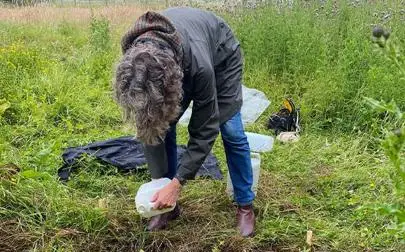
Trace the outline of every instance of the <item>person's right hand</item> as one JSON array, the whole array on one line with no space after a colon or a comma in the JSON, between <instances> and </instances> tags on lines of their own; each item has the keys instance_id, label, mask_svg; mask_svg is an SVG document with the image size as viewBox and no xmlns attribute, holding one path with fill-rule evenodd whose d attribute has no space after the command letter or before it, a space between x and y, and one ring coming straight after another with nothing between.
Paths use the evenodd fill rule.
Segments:
<instances>
[{"instance_id":1,"label":"person's right hand","mask_svg":"<svg viewBox=\"0 0 405 252\"><path fill-rule=\"evenodd\" d=\"M161 209L173 207L176 203L179 197L179 196L181 189L181 185L179 181L175 178L170 182L170 183L154 194L154 195L151 200L152 203L155 203L153 208L156 209Z\"/></svg>"}]
</instances>

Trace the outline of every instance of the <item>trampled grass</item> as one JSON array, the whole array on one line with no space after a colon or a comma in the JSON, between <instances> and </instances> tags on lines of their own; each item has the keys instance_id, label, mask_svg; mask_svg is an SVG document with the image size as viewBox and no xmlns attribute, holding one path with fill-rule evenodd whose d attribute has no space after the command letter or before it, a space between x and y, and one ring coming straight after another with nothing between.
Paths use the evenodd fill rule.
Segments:
<instances>
[{"instance_id":1,"label":"trampled grass","mask_svg":"<svg viewBox=\"0 0 405 252\"><path fill-rule=\"evenodd\" d=\"M3 166L0 176L0 251L167 251L338 251L400 251L405 249L402 236L390 230L391 219L374 210L377 204L393 202L393 186L389 176L393 169L379 149L378 139L383 137L381 127L394 127L394 122L384 115L374 113L363 103L362 96L388 100L394 99L400 107L405 108L404 83L386 60L375 51L370 41L371 27L379 22L392 30L392 38L404 48L404 15L399 4L363 4L358 5L300 5L293 9L272 7L229 14L220 12L231 24L241 42L245 58L245 84L265 92L273 104L256 123L248 126L248 130L271 134L265 127L268 116L278 108L284 95L292 96L302 108L304 132L299 142L286 145L277 143L272 152L262 154L262 172L256 206L258 219L256 236L251 239L240 239L235 229L235 209L225 193L226 181L196 180L185 186L180 202L183 209L182 218L173 222L166 231L151 233L145 232L145 221L139 217L134 208L134 198L137 188L150 178L146 171L130 175L119 174L113 167L105 166L90 158L81 160L80 169L66 185L56 181L56 171L62 163L61 156L63 148L130 134L129 126L122 124L119 109L112 99L111 86L115 63L120 55L119 41L122 34L140 12L134 7L126 7L128 11L117 11L121 17L106 11L107 21L99 17L91 19L86 9L84 20L76 21L84 15L67 15L63 18L35 19L26 22L17 14L1 14L0 27L0 165L13 163L22 170L12 176L13 165ZM226 167L222 145L218 138L214 149L225 175ZM186 128L179 128L180 143L186 143L187 133ZM308 229L314 233L312 248L305 242ZM45 9L45 12L56 13L61 9Z\"/></svg>"}]
</instances>

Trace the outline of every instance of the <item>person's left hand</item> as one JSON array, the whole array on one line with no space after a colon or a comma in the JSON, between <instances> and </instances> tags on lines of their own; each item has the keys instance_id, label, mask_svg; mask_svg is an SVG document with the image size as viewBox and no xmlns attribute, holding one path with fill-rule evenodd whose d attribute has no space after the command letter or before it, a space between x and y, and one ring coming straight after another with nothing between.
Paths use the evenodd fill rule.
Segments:
<instances>
[{"instance_id":1,"label":"person's left hand","mask_svg":"<svg viewBox=\"0 0 405 252\"><path fill-rule=\"evenodd\" d=\"M156 203L154 205L154 209L159 209L168 208L174 206L177 201L178 200L181 189L181 185L179 181L175 178L170 182L170 183L154 194L154 195L151 200L152 203Z\"/></svg>"}]
</instances>

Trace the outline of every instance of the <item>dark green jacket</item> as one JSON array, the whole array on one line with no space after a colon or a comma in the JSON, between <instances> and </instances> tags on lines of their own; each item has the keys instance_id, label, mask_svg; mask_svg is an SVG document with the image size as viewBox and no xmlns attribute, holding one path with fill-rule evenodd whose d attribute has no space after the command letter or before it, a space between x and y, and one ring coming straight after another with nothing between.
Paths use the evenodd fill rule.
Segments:
<instances>
[{"instance_id":1,"label":"dark green jacket","mask_svg":"<svg viewBox=\"0 0 405 252\"><path fill-rule=\"evenodd\" d=\"M188 128L189 139L186 151L178 165L177 177L181 179L193 179L210 151L219 132L220 125L230 119L234 114L240 110L242 103L242 89L241 85L242 69L242 57L240 52L239 43L224 20L210 12L192 8L171 8L160 12L172 22L181 36L184 56L184 79L183 83L184 97L182 104L182 111L178 120L193 100L192 113ZM162 176L167 170L167 158L164 143L156 146L145 146L145 152L149 167L152 173L152 177Z\"/></svg>"}]
</instances>

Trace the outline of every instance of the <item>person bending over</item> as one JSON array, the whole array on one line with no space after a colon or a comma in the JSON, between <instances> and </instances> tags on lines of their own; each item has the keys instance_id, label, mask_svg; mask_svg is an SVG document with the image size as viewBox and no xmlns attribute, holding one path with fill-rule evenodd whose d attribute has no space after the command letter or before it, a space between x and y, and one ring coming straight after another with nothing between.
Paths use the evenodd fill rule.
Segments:
<instances>
[{"instance_id":1,"label":"person bending over","mask_svg":"<svg viewBox=\"0 0 405 252\"><path fill-rule=\"evenodd\" d=\"M254 233L255 219L253 208L254 193L251 189L253 179L250 150L241 119L243 62L240 45L229 26L223 19L208 11L185 7L167 9L159 12L148 11L138 18L133 26L122 38L121 43L123 55L118 64L114 84L115 99L122 108L126 120L135 123L137 138L143 143L145 155L152 179L167 177L173 181L155 194L153 201L158 209L173 206L177 201L182 187L186 181L194 178L211 149L220 131L226 155L227 164L234 189L234 199L237 204L237 225L242 236L250 236ZM180 161L177 163L176 124L192 101L192 113L188 127L189 138L186 150ZM151 231L165 228L167 223L181 214L177 203L174 210L151 218L147 229Z\"/></svg>"}]
</instances>

